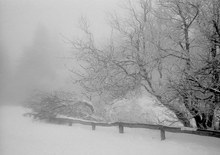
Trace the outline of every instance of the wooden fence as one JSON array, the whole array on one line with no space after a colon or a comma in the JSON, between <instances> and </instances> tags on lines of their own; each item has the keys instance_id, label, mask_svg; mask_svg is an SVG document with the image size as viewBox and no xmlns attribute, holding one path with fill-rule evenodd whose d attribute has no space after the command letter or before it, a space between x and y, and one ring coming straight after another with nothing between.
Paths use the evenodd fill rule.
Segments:
<instances>
[{"instance_id":1,"label":"wooden fence","mask_svg":"<svg viewBox=\"0 0 220 155\"><path fill-rule=\"evenodd\" d=\"M166 139L165 132L180 133L192 134L196 135L205 136L209 136L213 137L220 138L220 133L219 131L211 130L206 130L190 128L185 127L181 128L175 127L171 127L159 125L146 124L136 123L132 123L116 122L112 123L98 122L88 121L82 120L78 120L67 118L54 118L50 119L51 124L52 123L63 124L67 124L70 126L72 126L72 124L77 124L88 125L92 127L92 130L95 130L97 126L109 127L118 126L119 128L119 133L124 133L124 129L125 127L132 128L142 128L147 129L160 130L160 134L161 140L165 140Z\"/></svg>"}]
</instances>

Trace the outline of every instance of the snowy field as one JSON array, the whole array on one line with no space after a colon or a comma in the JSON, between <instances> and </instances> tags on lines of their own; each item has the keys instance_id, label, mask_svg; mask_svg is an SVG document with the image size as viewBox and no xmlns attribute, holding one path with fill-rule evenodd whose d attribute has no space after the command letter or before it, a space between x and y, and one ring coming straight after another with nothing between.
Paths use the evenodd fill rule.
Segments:
<instances>
[{"instance_id":1,"label":"snowy field","mask_svg":"<svg viewBox=\"0 0 220 155\"><path fill-rule=\"evenodd\" d=\"M166 141L160 141L160 136L159 131L142 129L131 129L125 128L125 134L119 134L117 128L101 127L97 127L95 131L92 131L90 126L76 125L71 126L47 124L29 119L29 118L21 116L25 111L22 107L5 106L0 108L0 154L3 155L220 155L220 139L193 135L166 133Z\"/></svg>"}]
</instances>

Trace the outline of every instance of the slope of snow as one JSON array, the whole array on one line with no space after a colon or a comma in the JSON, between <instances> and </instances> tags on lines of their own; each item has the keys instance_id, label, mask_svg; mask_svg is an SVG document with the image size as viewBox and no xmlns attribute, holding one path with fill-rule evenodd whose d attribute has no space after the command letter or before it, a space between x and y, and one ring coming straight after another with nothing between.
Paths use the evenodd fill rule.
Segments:
<instances>
[{"instance_id":1,"label":"slope of snow","mask_svg":"<svg viewBox=\"0 0 220 155\"><path fill-rule=\"evenodd\" d=\"M97 127L95 131L92 131L90 126L76 125L71 126L48 124L32 120L26 117L23 117L24 109L20 107L11 107L0 107L0 154L3 155L137 155L178 155L219 155L220 151L220 139L208 137L204 137L184 134L176 134L166 133L166 141L160 141L160 136L159 131L155 130L137 129L133 129L125 128L125 134L119 134L117 128L101 127Z\"/></svg>"},{"instance_id":2,"label":"slope of snow","mask_svg":"<svg viewBox=\"0 0 220 155\"><path fill-rule=\"evenodd\" d=\"M177 118L173 112L164 106L154 97L148 94L144 94L146 95L131 96L133 97L126 98L119 100L114 101L112 106L107 110L108 114L109 120L113 122L118 121L136 123L142 123L157 124L169 126L181 127L184 125L180 122L179 122Z\"/></svg>"}]
</instances>

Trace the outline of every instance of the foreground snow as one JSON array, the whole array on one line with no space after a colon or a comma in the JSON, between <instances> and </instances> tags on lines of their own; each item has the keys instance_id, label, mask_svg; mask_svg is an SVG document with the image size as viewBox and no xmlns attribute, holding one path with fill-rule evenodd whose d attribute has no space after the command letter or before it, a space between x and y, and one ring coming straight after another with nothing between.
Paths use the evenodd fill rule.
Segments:
<instances>
[{"instance_id":1,"label":"foreground snow","mask_svg":"<svg viewBox=\"0 0 220 155\"><path fill-rule=\"evenodd\" d=\"M219 143L220 145L220 139L208 137L204 137L184 134L176 134L166 133L167 140L160 142L159 131L140 129L131 129L125 128L125 134L119 134L117 128L101 127L97 127L96 131L92 131L90 126L76 125L70 126L72 127L61 125L46 124L36 121L32 121L28 118L23 117L24 109L19 107L6 107L0 107L0 150L0 155L137 155L178 155L220 155Z\"/></svg>"}]
</instances>

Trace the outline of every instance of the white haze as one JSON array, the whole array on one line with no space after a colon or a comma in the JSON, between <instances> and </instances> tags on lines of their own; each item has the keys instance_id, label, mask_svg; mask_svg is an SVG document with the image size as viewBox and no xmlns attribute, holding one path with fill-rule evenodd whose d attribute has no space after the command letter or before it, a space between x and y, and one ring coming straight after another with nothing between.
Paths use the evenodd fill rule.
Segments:
<instances>
[{"instance_id":1,"label":"white haze","mask_svg":"<svg viewBox=\"0 0 220 155\"><path fill-rule=\"evenodd\" d=\"M75 62L61 58L68 57L71 51L71 46L63 41L63 36L72 39L80 36L79 25L78 23L81 16L86 16L89 20L96 38L100 40L108 35L110 31L106 18L106 12L113 12L118 6L118 0L0 0L0 42L1 74L1 83L1 98L5 98L16 99L25 96L32 87L43 87L49 90L56 89L62 89L66 86L71 87L71 83L68 83L69 73L64 65Z\"/></svg>"}]
</instances>

